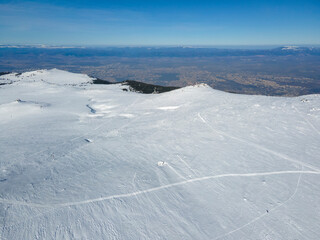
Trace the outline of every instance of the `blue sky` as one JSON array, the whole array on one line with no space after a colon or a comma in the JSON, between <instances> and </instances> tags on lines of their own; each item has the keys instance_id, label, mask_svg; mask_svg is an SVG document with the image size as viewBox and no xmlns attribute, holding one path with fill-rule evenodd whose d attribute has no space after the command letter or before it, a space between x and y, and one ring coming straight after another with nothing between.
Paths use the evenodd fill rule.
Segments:
<instances>
[{"instance_id":1,"label":"blue sky","mask_svg":"<svg viewBox=\"0 0 320 240\"><path fill-rule=\"evenodd\" d=\"M233 0L191 1L187 0L181 1L154 0L144 1L138 0L116 1L74 0L64 1L60 0L24 1L10 1L0 0L0 44L40 44L63 45L273 45L296 44L320 44L320 0L289 1L273 0L239 1Z\"/></svg>"}]
</instances>

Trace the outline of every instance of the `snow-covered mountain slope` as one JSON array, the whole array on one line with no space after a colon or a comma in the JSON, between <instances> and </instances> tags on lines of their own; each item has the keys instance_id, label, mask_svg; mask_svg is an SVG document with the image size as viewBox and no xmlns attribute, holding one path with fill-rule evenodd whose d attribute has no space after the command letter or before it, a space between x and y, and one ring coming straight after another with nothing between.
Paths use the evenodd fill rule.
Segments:
<instances>
[{"instance_id":1,"label":"snow-covered mountain slope","mask_svg":"<svg viewBox=\"0 0 320 240\"><path fill-rule=\"evenodd\" d=\"M17 76L13 74L0 76L0 81L13 83L0 86L0 239L205 239L320 239L320 95L313 95L291 98L237 95L214 90L205 85L187 87L166 93L147 95L131 92L124 92L121 85L92 85L89 77L56 70L41 70Z\"/></svg>"},{"instance_id":2,"label":"snow-covered mountain slope","mask_svg":"<svg viewBox=\"0 0 320 240\"><path fill-rule=\"evenodd\" d=\"M50 70L39 70L35 71L27 72L20 74L13 73L2 76L1 77L1 82L7 83L19 81L26 82L44 82L49 84L62 85L79 85L88 83L92 83L93 78L90 77L84 74L80 74L72 73L65 71L57 69L52 69Z\"/></svg>"}]
</instances>

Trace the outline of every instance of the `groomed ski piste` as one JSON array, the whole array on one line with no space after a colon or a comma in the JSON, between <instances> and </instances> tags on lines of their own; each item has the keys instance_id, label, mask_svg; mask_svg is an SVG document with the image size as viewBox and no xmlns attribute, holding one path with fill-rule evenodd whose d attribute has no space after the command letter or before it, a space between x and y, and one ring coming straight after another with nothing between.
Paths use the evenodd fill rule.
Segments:
<instances>
[{"instance_id":1,"label":"groomed ski piste","mask_svg":"<svg viewBox=\"0 0 320 240\"><path fill-rule=\"evenodd\" d=\"M215 90L204 84L187 87L161 94L144 94L121 90L127 87L120 84L104 85L92 84L93 77L52 69L0 76L0 114L0 240L25 239L203 239L213 240L218 239L300 239L320 239L320 95L312 95L290 98L231 94Z\"/></svg>"}]
</instances>

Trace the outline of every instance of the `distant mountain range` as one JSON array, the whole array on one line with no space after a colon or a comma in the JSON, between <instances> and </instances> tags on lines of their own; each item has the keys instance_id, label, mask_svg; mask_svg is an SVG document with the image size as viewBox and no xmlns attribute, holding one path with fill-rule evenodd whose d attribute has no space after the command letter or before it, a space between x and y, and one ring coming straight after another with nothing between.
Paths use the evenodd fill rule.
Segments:
<instances>
[{"instance_id":1,"label":"distant mountain range","mask_svg":"<svg viewBox=\"0 0 320 240\"><path fill-rule=\"evenodd\" d=\"M96 47L58 46L36 45L0 45L0 55L22 54L21 55L27 54L44 55L58 55L83 57L86 56L103 56L126 57L201 57L224 56L247 56L264 55L271 56L294 55L320 55L320 47L310 47L286 46L269 49L243 49L223 48L201 47Z\"/></svg>"}]
</instances>

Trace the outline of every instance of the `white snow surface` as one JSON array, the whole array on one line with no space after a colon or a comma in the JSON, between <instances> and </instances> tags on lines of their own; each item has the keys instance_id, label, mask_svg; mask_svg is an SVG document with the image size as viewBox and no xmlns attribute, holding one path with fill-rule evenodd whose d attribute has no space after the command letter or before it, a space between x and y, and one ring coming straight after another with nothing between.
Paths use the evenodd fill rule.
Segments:
<instances>
[{"instance_id":1,"label":"white snow surface","mask_svg":"<svg viewBox=\"0 0 320 240\"><path fill-rule=\"evenodd\" d=\"M133 92L124 92L121 85L93 85L89 76L52 69L30 72L19 75L12 74L0 76L0 82L13 82L0 87L0 240L25 239L238 239L320 239L320 95L313 95L292 98L238 95L217 91L205 85L190 86L166 93L145 95Z\"/></svg>"},{"instance_id":2,"label":"white snow surface","mask_svg":"<svg viewBox=\"0 0 320 240\"><path fill-rule=\"evenodd\" d=\"M93 78L90 77L84 74L71 73L69 72L57 69L53 68L55 69L48 70L44 69L45 70L35 70L37 71L26 72L21 74L13 73L1 76L0 75L1 82L7 82L9 81L14 82L18 81L27 82L45 82L49 84L60 85L78 85L88 83L92 83Z\"/></svg>"}]
</instances>

